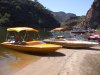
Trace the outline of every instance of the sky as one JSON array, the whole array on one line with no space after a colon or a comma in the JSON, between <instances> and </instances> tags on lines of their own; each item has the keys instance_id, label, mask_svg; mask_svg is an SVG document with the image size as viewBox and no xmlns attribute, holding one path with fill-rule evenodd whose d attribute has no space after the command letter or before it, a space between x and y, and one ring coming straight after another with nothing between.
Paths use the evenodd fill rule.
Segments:
<instances>
[{"instance_id":1,"label":"sky","mask_svg":"<svg viewBox=\"0 0 100 75\"><path fill-rule=\"evenodd\" d=\"M52 11L57 12L62 11L66 13L73 13L77 15L78 16L86 15L87 12L90 8L94 0L38 0L38 2L39 2L45 7L47 8L45 9L48 9Z\"/></svg>"}]
</instances>

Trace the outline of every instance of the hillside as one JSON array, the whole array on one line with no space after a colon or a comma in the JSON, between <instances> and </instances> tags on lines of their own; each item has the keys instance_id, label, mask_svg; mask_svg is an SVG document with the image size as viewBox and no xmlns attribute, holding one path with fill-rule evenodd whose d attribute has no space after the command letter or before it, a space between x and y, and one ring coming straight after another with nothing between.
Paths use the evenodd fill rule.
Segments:
<instances>
[{"instance_id":1,"label":"hillside","mask_svg":"<svg viewBox=\"0 0 100 75\"><path fill-rule=\"evenodd\" d=\"M59 12L52 12L53 16L54 14L55 19L59 21L60 22L62 22L71 18L72 17L76 17L76 15L72 13L66 13L61 11Z\"/></svg>"},{"instance_id":2,"label":"hillside","mask_svg":"<svg viewBox=\"0 0 100 75\"><path fill-rule=\"evenodd\" d=\"M81 24L84 19L85 19L85 16L75 16L77 17L73 17L67 20L66 20L63 22L61 24L62 27L67 27L75 28L79 27L77 28L82 28Z\"/></svg>"},{"instance_id":3,"label":"hillside","mask_svg":"<svg viewBox=\"0 0 100 75\"><path fill-rule=\"evenodd\" d=\"M99 16L100 10L100 1L98 0L94 0L93 4L92 4L90 9L88 11L85 18L85 16L79 16L81 17L74 15L76 14L71 13L67 13L60 11L62 12L54 12L45 8L45 7L36 0L32 1L33 0L23 0L25 1L19 0L0 0L0 26L7 27L23 26L27 26L37 28L48 28L52 29L57 27L64 26L80 27L83 28L93 28L98 29L96 28L100 29L100 20L99 22L100 14ZM61 22L61 26L60 24Z\"/></svg>"},{"instance_id":4,"label":"hillside","mask_svg":"<svg viewBox=\"0 0 100 75\"><path fill-rule=\"evenodd\" d=\"M36 1L28 0L23 0L25 1L21 0L0 0L0 26L7 27L23 26L26 26L38 28L52 28L59 27L60 25L58 21L56 20L55 19L49 10L45 8L45 7L35 0Z\"/></svg>"},{"instance_id":5,"label":"hillside","mask_svg":"<svg viewBox=\"0 0 100 75\"><path fill-rule=\"evenodd\" d=\"M94 0L93 5L92 3L91 7L88 11L86 15L86 18L84 23L84 27L88 28L86 27L96 28L100 29L100 0Z\"/></svg>"},{"instance_id":6,"label":"hillside","mask_svg":"<svg viewBox=\"0 0 100 75\"><path fill-rule=\"evenodd\" d=\"M93 5L92 3L91 7L87 12L86 16L77 17L72 19L73 18L67 19L63 22L62 22L61 26L67 26L74 27L87 28L100 29L100 1L98 0L94 0ZM58 19L59 22L59 17L57 17ZM63 20L65 18L64 16ZM61 20L62 20L62 19L61 18Z\"/></svg>"}]
</instances>

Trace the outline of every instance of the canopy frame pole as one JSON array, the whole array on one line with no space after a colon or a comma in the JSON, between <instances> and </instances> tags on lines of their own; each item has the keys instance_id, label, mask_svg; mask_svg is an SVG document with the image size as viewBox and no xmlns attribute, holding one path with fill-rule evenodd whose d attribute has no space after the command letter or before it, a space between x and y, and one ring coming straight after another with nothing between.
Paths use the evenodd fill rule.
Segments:
<instances>
[{"instance_id":1,"label":"canopy frame pole","mask_svg":"<svg viewBox=\"0 0 100 75\"><path fill-rule=\"evenodd\" d=\"M5 40L6 42L8 38L7 38L9 34L9 32L7 32L6 36L6 40Z\"/></svg>"}]
</instances>

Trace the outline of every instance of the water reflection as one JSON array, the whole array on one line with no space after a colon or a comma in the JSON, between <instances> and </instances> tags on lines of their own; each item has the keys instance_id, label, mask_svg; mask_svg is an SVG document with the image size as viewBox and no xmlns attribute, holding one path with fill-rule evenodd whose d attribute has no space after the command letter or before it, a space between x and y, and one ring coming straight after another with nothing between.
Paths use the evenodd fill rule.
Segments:
<instances>
[{"instance_id":1,"label":"water reflection","mask_svg":"<svg viewBox=\"0 0 100 75\"><path fill-rule=\"evenodd\" d=\"M0 75L13 75L13 74L21 69L27 65L31 63L40 59L40 57L35 55L31 55L24 53L19 52L12 50L2 47L0 47Z\"/></svg>"}]
</instances>

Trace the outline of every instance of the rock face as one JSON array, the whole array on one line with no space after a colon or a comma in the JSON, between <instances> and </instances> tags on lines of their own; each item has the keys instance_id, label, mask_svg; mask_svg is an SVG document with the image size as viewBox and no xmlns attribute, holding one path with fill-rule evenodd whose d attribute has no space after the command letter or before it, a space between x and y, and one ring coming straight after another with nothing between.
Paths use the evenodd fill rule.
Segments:
<instances>
[{"instance_id":1,"label":"rock face","mask_svg":"<svg viewBox=\"0 0 100 75\"><path fill-rule=\"evenodd\" d=\"M87 27L96 28L100 28L100 0L94 0L94 1L90 9L88 10L85 21L84 20L84 25L87 29Z\"/></svg>"},{"instance_id":2,"label":"rock face","mask_svg":"<svg viewBox=\"0 0 100 75\"><path fill-rule=\"evenodd\" d=\"M67 20L66 20L63 22L61 24L62 27L66 27L77 28L82 28L83 26L82 25L85 18L85 16L78 16L71 18Z\"/></svg>"},{"instance_id":3,"label":"rock face","mask_svg":"<svg viewBox=\"0 0 100 75\"><path fill-rule=\"evenodd\" d=\"M38 2L37 1L37 0L34 1L30 0L23 0L25 1L19 0L0 0L0 26L7 27L11 27L22 26L26 26L38 28L52 28L52 29L60 26L60 23L56 20L55 19L49 10L46 9L43 5Z\"/></svg>"},{"instance_id":4,"label":"rock face","mask_svg":"<svg viewBox=\"0 0 100 75\"><path fill-rule=\"evenodd\" d=\"M61 11L59 12L52 12L52 13L57 21L62 22L69 19L73 17L76 17L76 15L72 13L66 13Z\"/></svg>"}]
</instances>

